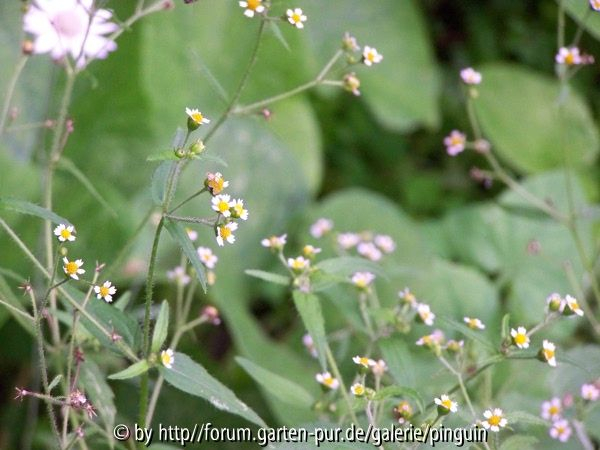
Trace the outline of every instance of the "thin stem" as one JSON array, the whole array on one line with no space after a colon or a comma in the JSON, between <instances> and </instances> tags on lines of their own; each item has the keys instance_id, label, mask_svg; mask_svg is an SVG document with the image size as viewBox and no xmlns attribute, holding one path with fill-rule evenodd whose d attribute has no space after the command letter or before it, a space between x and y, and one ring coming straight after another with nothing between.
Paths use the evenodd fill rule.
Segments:
<instances>
[{"instance_id":1,"label":"thin stem","mask_svg":"<svg viewBox=\"0 0 600 450\"><path fill-rule=\"evenodd\" d=\"M581 306L585 314L586 319L588 320L594 331L600 337L600 323L595 316L591 307L587 299L584 291L574 272L572 265L569 263L564 264L564 265L567 276L572 287L576 291L576 295Z\"/></svg>"},{"instance_id":2,"label":"thin stem","mask_svg":"<svg viewBox=\"0 0 600 450\"><path fill-rule=\"evenodd\" d=\"M182 201L169 211L169 214L172 214L181 207L185 205L187 203L203 193L203 192L207 191L207 187L203 187L203 188L193 194Z\"/></svg>"},{"instance_id":3,"label":"thin stem","mask_svg":"<svg viewBox=\"0 0 600 450\"><path fill-rule=\"evenodd\" d=\"M33 317L24 311L16 307L4 300L0 298L0 304L1 304L13 312L33 323L35 322L35 321L34 317Z\"/></svg>"},{"instance_id":4,"label":"thin stem","mask_svg":"<svg viewBox=\"0 0 600 450\"><path fill-rule=\"evenodd\" d=\"M326 343L325 347L327 360L333 372L335 377L339 380L341 392L344 399L348 408L348 411L351 417L353 422L358 426L358 420L352 406L352 403L349 396L344 382L336 362L334 358L328 343Z\"/></svg>"},{"instance_id":5,"label":"thin stem","mask_svg":"<svg viewBox=\"0 0 600 450\"><path fill-rule=\"evenodd\" d=\"M218 221L218 217L215 219L210 219L194 217L190 217L176 216L169 214L165 214L164 217L175 221L182 222L195 223L207 225L213 227Z\"/></svg>"},{"instance_id":6,"label":"thin stem","mask_svg":"<svg viewBox=\"0 0 600 450\"><path fill-rule=\"evenodd\" d=\"M584 424L578 420L574 419L572 421L573 428L575 429L576 435L582 446L586 450L594 450L595 446L586 432Z\"/></svg>"},{"instance_id":7,"label":"thin stem","mask_svg":"<svg viewBox=\"0 0 600 450\"><path fill-rule=\"evenodd\" d=\"M588 7L586 12L580 22L579 22L577 31L573 40L572 47L576 47L578 46L582 36L585 29L585 25L592 12L592 8Z\"/></svg>"},{"instance_id":8,"label":"thin stem","mask_svg":"<svg viewBox=\"0 0 600 450\"><path fill-rule=\"evenodd\" d=\"M10 108L11 103L14 95L16 86L19 78L29 58L25 55L22 55L16 65L12 76L9 82L2 110L0 114L0 137L5 130L6 123Z\"/></svg>"},{"instance_id":9,"label":"thin stem","mask_svg":"<svg viewBox=\"0 0 600 450\"><path fill-rule=\"evenodd\" d=\"M565 39L565 17L564 0L558 0L559 5L558 9L557 32L557 47L559 48L564 47Z\"/></svg>"}]
</instances>

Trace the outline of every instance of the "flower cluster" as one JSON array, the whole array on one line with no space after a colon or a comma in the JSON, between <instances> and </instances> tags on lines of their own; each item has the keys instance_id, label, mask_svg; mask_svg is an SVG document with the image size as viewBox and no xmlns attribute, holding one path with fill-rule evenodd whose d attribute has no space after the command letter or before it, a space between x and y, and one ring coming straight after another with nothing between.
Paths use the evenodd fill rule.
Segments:
<instances>
[{"instance_id":1,"label":"flower cluster","mask_svg":"<svg viewBox=\"0 0 600 450\"><path fill-rule=\"evenodd\" d=\"M304 28L304 24L307 20L307 17L301 8L293 8L287 9L285 15L278 18L270 17L267 16L269 5L268 1L264 0L243 0L238 2L239 6L244 9L244 15L249 18L253 18L256 15L261 15L270 20L277 19L284 21L299 29Z\"/></svg>"}]
</instances>

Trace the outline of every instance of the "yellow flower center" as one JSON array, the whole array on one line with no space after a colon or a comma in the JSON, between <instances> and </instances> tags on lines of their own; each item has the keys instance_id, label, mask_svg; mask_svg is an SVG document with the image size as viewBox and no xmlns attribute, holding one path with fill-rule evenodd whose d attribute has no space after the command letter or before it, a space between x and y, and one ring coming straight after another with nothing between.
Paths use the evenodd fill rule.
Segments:
<instances>
[{"instance_id":1,"label":"yellow flower center","mask_svg":"<svg viewBox=\"0 0 600 450\"><path fill-rule=\"evenodd\" d=\"M565 57L565 63L568 65L573 65L574 63L574 56L572 52L569 52Z\"/></svg>"},{"instance_id":2,"label":"yellow flower center","mask_svg":"<svg viewBox=\"0 0 600 450\"><path fill-rule=\"evenodd\" d=\"M452 408L452 401L450 399L446 399L441 402L442 406L449 410Z\"/></svg>"},{"instance_id":3,"label":"yellow flower center","mask_svg":"<svg viewBox=\"0 0 600 450\"><path fill-rule=\"evenodd\" d=\"M323 384L327 386L332 386L334 383L334 378L330 376L323 379Z\"/></svg>"},{"instance_id":4,"label":"yellow flower center","mask_svg":"<svg viewBox=\"0 0 600 450\"><path fill-rule=\"evenodd\" d=\"M101 297L105 297L109 295L109 287L101 286L99 290L99 293Z\"/></svg>"},{"instance_id":5,"label":"yellow flower center","mask_svg":"<svg viewBox=\"0 0 600 450\"><path fill-rule=\"evenodd\" d=\"M203 119L203 115L199 112L196 112L191 115L192 120L196 123L199 124L201 123Z\"/></svg>"},{"instance_id":6,"label":"yellow flower center","mask_svg":"<svg viewBox=\"0 0 600 450\"><path fill-rule=\"evenodd\" d=\"M224 180L221 178L216 178L214 179L209 181L208 184L211 189L212 189L213 193L214 194L218 194L223 190Z\"/></svg>"},{"instance_id":7,"label":"yellow flower center","mask_svg":"<svg viewBox=\"0 0 600 450\"><path fill-rule=\"evenodd\" d=\"M569 306L573 311L576 311L580 309L580 307L576 301L574 301L570 303Z\"/></svg>"},{"instance_id":8,"label":"yellow flower center","mask_svg":"<svg viewBox=\"0 0 600 450\"><path fill-rule=\"evenodd\" d=\"M247 9L254 10L255 10L261 5L262 1L263 0L247 0Z\"/></svg>"},{"instance_id":9,"label":"yellow flower center","mask_svg":"<svg viewBox=\"0 0 600 450\"><path fill-rule=\"evenodd\" d=\"M492 415L488 420L488 423L492 426L499 426L500 423L502 418L501 417L496 415Z\"/></svg>"},{"instance_id":10,"label":"yellow flower center","mask_svg":"<svg viewBox=\"0 0 600 450\"><path fill-rule=\"evenodd\" d=\"M477 324L478 326L476 319L470 319L468 324L470 328L477 328Z\"/></svg>"},{"instance_id":11,"label":"yellow flower center","mask_svg":"<svg viewBox=\"0 0 600 450\"><path fill-rule=\"evenodd\" d=\"M560 436L561 435L564 434L565 430L565 427L561 426L556 426L556 430Z\"/></svg>"},{"instance_id":12,"label":"yellow flower center","mask_svg":"<svg viewBox=\"0 0 600 450\"><path fill-rule=\"evenodd\" d=\"M161 356L162 363L165 365L170 365L172 362L172 358L167 352L163 352Z\"/></svg>"},{"instance_id":13,"label":"yellow flower center","mask_svg":"<svg viewBox=\"0 0 600 450\"><path fill-rule=\"evenodd\" d=\"M372 61L370 62L374 62L375 58L375 56L374 52L369 52L367 55L367 60Z\"/></svg>"},{"instance_id":14,"label":"yellow flower center","mask_svg":"<svg viewBox=\"0 0 600 450\"><path fill-rule=\"evenodd\" d=\"M223 239L226 239L231 236L232 232L231 231L228 227L224 226L220 227L220 234Z\"/></svg>"},{"instance_id":15,"label":"yellow flower center","mask_svg":"<svg viewBox=\"0 0 600 450\"><path fill-rule=\"evenodd\" d=\"M76 262L69 262L65 264L65 268L66 272L70 275L72 275L76 274L79 268L79 267Z\"/></svg>"},{"instance_id":16,"label":"yellow flower center","mask_svg":"<svg viewBox=\"0 0 600 450\"><path fill-rule=\"evenodd\" d=\"M452 136L450 140L452 146L463 145L464 142L462 136L461 136L455 135L457 136Z\"/></svg>"},{"instance_id":17,"label":"yellow flower center","mask_svg":"<svg viewBox=\"0 0 600 450\"><path fill-rule=\"evenodd\" d=\"M60 233L62 238L67 239L71 237L71 232L67 229L63 229Z\"/></svg>"},{"instance_id":18,"label":"yellow flower center","mask_svg":"<svg viewBox=\"0 0 600 450\"><path fill-rule=\"evenodd\" d=\"M359 359L359 363L364 366L368 366L369 361L368 358L364 357L362 357Z\"/></svg>"},{"instance_id":19,"label":"yellow flower center","mask_svg":"<svg viewBox=\"0 0 600 450\"><path fill-rule=\"evenodd\" d=\"M547 360L549 361L550 360L555 356L555 351L553 350L548 349L544 349L543 352L546 359Z\"/></svg>"},{"instance_id":20,"label":"yellow flower center","mask_svg":"<svg viewBox=\"0 0 600 450\"><path fill-rule=\"evenodd\" d=\"M294 260L292 265L293 269L302 269L304 266L304 262L300 260Z\"/></svg>"},{"instance_id":21,"label":"yellow flower center","mask_svg":"<svg viewBox=\"0 0 600 450\"><path fill-rule=\"evenodd\" d=\"M560 413L560 408L557 406L554 405L550 407L549 410L548 410L551 416L554 416Z\"/></svg>"},{"instance_id":22,"label":"yellow flower center","mask_svg":"<svg viewBox=\"0 0 600 450\"><path fill-rule=\"evenodd\" d=\"M427 335L422 337L422 341L426 344L430 344L432 343L432 339L431 335Z\"/></svg>"},{"instance_id":23,"label":"yellow flower center","mask_svg":"<svg viewBox=\"0 0 600 450\"><path fill-rule=\"evenodd\" d=\"M218 204L217 206L219 210L219 212L223 213L229 210L229 203L225 201L221 200Z\"/></svg>"},{"instance_id":24,"label":"yellow flower center","mask_svg":"<svg viewBox=\"0 0 600 450\"><path fill-rule=\"evenodd\" d=\"M241 216L243 214L244 210L243 206L241 204L237 204L234 206L234 210L236 214L236 215Z\"/></svg>"},{"instance_id":25,"label":"yellow flower center","mask_svg":"<svg viewBox=\"0 0 600 450\"><path fill-rule=\"evenodd\" d=\"M296 13L292 14L292 19L295 23L299 23L301 20L301 15Z\"/></svg>"},{"instance_id":26,"label":"yellow flower center","mask_svg":"<svg viewBox=\"0 0 600 450\"><path fill-rule=\"evenodd\" d=\"M526 335L527 334L518 333L515 337L514 339L516 344L521 345L525 344L526 343L528 339Z\"/></svg>"},{"instance_id":27,"label":"yellow flower center","mask_svg":"<svg viewBox=\"0 0 600 450\"><path fill-rule=\"evenodd\" d=\"M354 391L355 395L360 395L364 394L364 387L361 385L357 385L359 386L355 386Z\"/></svg>"}]
</instances>

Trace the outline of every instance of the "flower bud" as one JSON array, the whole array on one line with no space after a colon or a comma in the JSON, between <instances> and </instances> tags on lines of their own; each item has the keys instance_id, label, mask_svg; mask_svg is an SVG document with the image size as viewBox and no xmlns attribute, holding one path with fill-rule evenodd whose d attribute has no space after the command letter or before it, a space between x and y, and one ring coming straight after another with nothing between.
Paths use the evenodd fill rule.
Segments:
<instances>
[{"instance_id":1,"label":"flower bud","mask_svg":"<svg viewBox=\"0 0 600 450\"><path fill-rule=\"evenodd\" d=\"M189 149L190 153L194 155L198 155L202 153L205 149L205 146L202 140L199 139L191 145Z\"/></svg>"},{"instance_id":2,"label":"flower bud","mask_svg":"<svg viewBox=\"0 0 600 450\"><path fill-rule=\"evenodd\" d=\"M344 89L350 92L356 96L360 96L360 92L359 90L360 84L360 80L356 77L355 73L349 73L344 76L343 81L343 85Z\"/></svg>"}]
</instances>

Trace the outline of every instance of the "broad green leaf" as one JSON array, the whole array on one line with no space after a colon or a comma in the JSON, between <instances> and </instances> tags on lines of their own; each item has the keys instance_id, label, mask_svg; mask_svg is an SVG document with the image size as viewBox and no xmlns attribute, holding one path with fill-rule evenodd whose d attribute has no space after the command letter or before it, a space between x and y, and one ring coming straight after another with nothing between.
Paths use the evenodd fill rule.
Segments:
<instances>
[{"instance_id":1,"label":"broad green leaf","mask_svg":"<svg viewBox=\"0 0 600 450\"><path fill-rule=\"evenodd\" d=\"M166 185L168 177L172 169L173 163L171 162L165 161L156 168L152 177L152 199L156 205L162 205L165 199Z\"/></svg>"},{"instance_id":2,"label":"broad green leaf","mask_svg":"<svg viewBox=\"0 0 600 450\"><path fill-rule=\"evenodd\" d=\"M289 286L291 281L290 277L260 270L249 269L244 271L247 275L267 281L273 283L286 286Z\"/></svg>"},{"instance_id":3,"label":"broad green leaf","mask_svg":"<svg viewBox=\"0 0 600 450\"><path fill-rule=\"evenodd\" d=\"M378 340L378 345L381 351L383 359L386 363L393 378L398 384L407 385L411 387L416 387L415 373L412 369L415 365L414 360L406 341L396 336L392 336Z\"/></svg>"},{"instance_id":4,"label":"broad green leaf","mask_svg":"<svg viewBox=\"0 0 600 450\"><path fill-rule=\"evenodd\" d=\"M156 352L160 349L167 337L169 324L169 305L167 301L168 300L164 300L161 305L155 324L152 338L151 347L151 352Z\"/></svg>"},{"instance_id":5,"label":"broad green leaf","mask_svg":"<svg viewBox=\"0 0 600 450\"><path fill-rule=\"evenodd\" d=\"M173 150L168 150L148 156L146 160L149 162L160 161L176 161L180 159L180 158L176 156ZM156 199L158 200L162 196L159 193L160 186L152 187L157 190L157 194Z\"/></svg>"},{"instance_id":6,"label":"broad green leaf","mask_svg":"<svg viewBox=\"0 0 600 450\"><path fill-rule=\"evenodd\" d=\"M370 67L355 66L361 82L362 97L384 126L402 130L413 129L421 125L435 127L439 120L438 97L441 90L432 47L419 1L409 0L380 0L376 2L367 2L359 0L303 0L298 2L308 16L305 36L313 52L312 66L315 74L341 46L343 34L348 31L357 38L359 45L375 47L385 57L381 63ZM335 71L331 78L341 78L343 71Z\"/></svg>"},{"instance_id":7,"label":"broad green leaf","mask_svg":"<svg viewBox=\"0 0 600 450\"><path fill-rule=\"evenodd\" d=\"M71 160L63 156L59 162L58 167L68 172L79 181L98 202L101 206L105 208L107 212L115 218L119 217L114 208L104 198L96 188L92 182Z\"/></svg>"},{"instance_id":8,"label":"broad green leaf","mask_svg":"<svg viewBox=\"0 0 600 450\"><path fill-rule=\"evenodd\" d=\"M197 278L205 293L207 289L206 273L204 266L201 262L192 242L180 223L165 219L164 224L165 227L173 239L177 242L181 249L192 265L195 271Z\"/></svg>"},{"instance_id":9,"label":"broad green leaf","mask_svg":"<svg viewBox=\"0 0 600 450\"><path fill-rule=\"evenodd\" d=\"M218 409L241 416L247 420L262 427L266 426L265 422L251 409L244 403L237 398L233 392L219 381L210 375L202 366L195 362L186 355L178 352L174 355L173 367L169 369L162 367L158 368L167 382L178 389L188 393L205 399Z\"/></svg>"},{"instance_id":10,"label":"broad green leaf","mask_svg":"<svg viewBox=\"0 0 600 450\"><path fill-rule=\"evenodd\" d=\"M314 401L313 397L301 386L277 374L265 369L251 361L241 357L236 357L236 360L253 379L264 389L284 403L307 408L310 409Z\"/></svg>"},{"instance_id":11,"label":"broad green leaf","mask_svg":"<svg viewBox=\"0 0 600 450\"><path fill-rule=\"evenodd\" d=\"M539 441L537 437L525 435L513 435L506 438L502 443L499 450L531 450L535 449L535 444Z\"/></svg>"},{"instance_id":12,"label":"broad green leaf","mask_svg":"<svg viewBox=\"0 0 600 450\"><path fill-rule=\"evenodd\" d=\"M597 13L591 9L588 1L570 0L561 0L567 12L571 17L579 26L583 26L595 39L600 40L600 21Z\"/></svg>"},{"instance_id":13,"label":"broad green leaf","mask_svg":"<svg viewBox=\"0 0 600 450\"><path fill-rule=\"evenodd\" d=\"M576 91L562 92L558 82L550 77L518 66L497 64L484 67L482 73L484 81L479 89L480 95L476 102L476 107L484 133L491 142L494 150L510 165L523 172L538 172L563 166L566 151L575 167L586 167L593 163L597 157L600 143L598 131L589 108L582 97Z\"/></svg>"},{"instance_id":14,"label":"broad green leaf","mask_svg":"<svg viewBox=\"0 0 600 450\"><path fill-rule=\"evenodd\" d=\"M114 394L111 388L105 380L105 375L94 361L87 357L81 366L80 374L82 383L85 388L85 392L96 409L99 417L104 424L108 435L112 439L116 413L116 408L114 402Z\"/></svg>"},{"instance_id":15,"label":"broad green leaf","mask_svg":"<svg viewBox=\"0 0 600 450\"><path fill-rule=\"evenodd\" d=\"M513 426L517 424L536 425L534 426L548 427L548 422L540 417L529 413L524 411L516 411L512 412L506 412L506 418L510 426Z\"/></svg>"},{"instance_id":16,"label":"broad green leaf","mask_svg":"<svg viewBox=\"0 0 600 450\"><path fill-rule=\"evenodd\" d=\"M107 377L110 379L117 380L121 380L133 378L138 376L148 371L149 367L147 360L143 359L131 365L125 369L116 373L112 374Z\"/></svg>"},{"instance_id":17,"label":"broad green leaf","mask_svg":"<svg viewBox=\"0 0 600 450\"><path fill-rule=\"evenodd\" d=\"M328 345L326 339L325 326L319 298L312 294L308 294L294 289L293 297L296 308L303 322L306 329L313 340L316 348L320 364L324 371L327 367L326 358L326 350Z\"/></svg>"},{"instance_id":18,"label":"broad green leaf","mask_svg":"<svg viewBox=\"0 0 600 450\"><path fill-rule=\"evenodd\" d=\"M24 214L31 215L47 220L56 224L61 224L70 225L71 223L66 219L40 206L26 201L5 197L0 199L0 209L9 210Z\"/></svg>"},{"instance_id":19,"label":"broad green leaf","mask_svg":"<svg viewBox=\"0 0 600 450\"><path fill-rule=\"evenodd\" d=\"M379 390L374 396L374 400L382 400L386 399L390 397L408 397L415 401L420 411L423 412L425 408L424 400L420 394L414 389L409 387L404 386L390 385L392 386L387 386Z\"/></svg>"}]
</instances>

